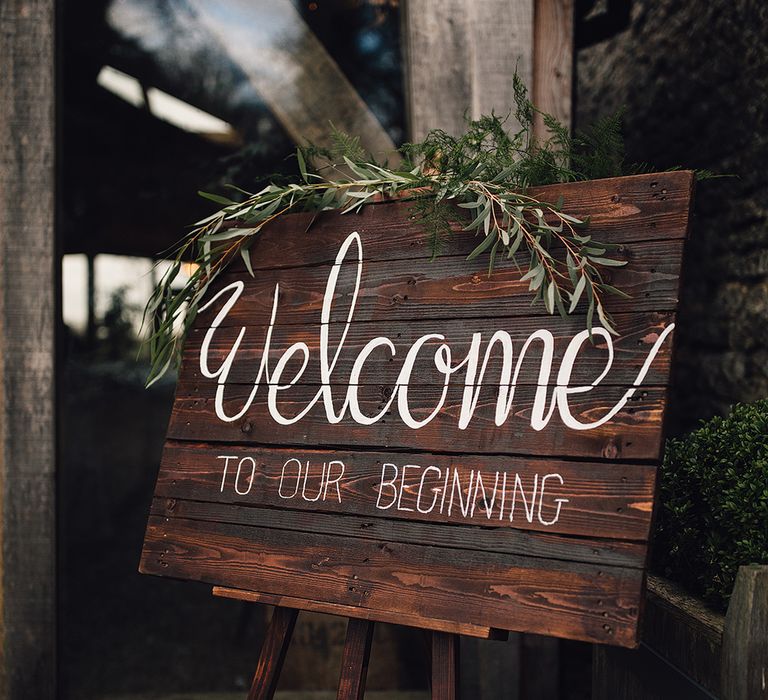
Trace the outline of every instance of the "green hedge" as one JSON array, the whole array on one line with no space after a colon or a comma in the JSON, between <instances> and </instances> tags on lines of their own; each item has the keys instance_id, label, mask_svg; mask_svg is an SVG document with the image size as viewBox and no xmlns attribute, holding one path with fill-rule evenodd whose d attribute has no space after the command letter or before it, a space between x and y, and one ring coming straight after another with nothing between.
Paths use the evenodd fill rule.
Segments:
<instances>
[{"instance_id":1,"label":"green hedge","mask_svg":"<svg viewBox=\"0 0 768 700\"><path fill-rule=\"evenodd\" d=\"M701 428L682 438L668 440L660 478L660 501L653 551L654 567L658 572L679 583L717 608L726 609L739 565L751 563L768 564L768 399L751 404L734 406L729 417L715 418L702 424Z\"/></svg>"}]
</instances>

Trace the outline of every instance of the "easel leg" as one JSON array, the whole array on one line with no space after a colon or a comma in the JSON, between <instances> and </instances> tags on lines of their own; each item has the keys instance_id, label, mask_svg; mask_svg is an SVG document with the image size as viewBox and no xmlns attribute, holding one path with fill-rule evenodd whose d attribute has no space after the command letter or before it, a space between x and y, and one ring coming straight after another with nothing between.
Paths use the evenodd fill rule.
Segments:
<instances>
[{"instance_id":1,"label":"easel leg","mask_svg":"<svg viewBox=\"0 0 768 700\"><path fill-rule=\"evenodd\" d=\"M276 607L266 633L266 637L262 647L257 667L248 696L248 700L272 700L276 689L279 676L299 611L292 608Z\"/></svg>"},{"instance_id":2,"label":"easel leg","mask_svg":"<svg viewBox=\"0 0 768 700\"><path fill-rule=\"evenodd\" d=\"M366 620L356 619L349 619L342 660L337 700L363 700L371 646L373 637L374 623Z\"/></svg>"},{"instance_id":3,"label":"easel leg","mask_svg":"<svg viewBox=\"0 0 768 700\"><path fill-rule=\"evenodd\" d=\"M441 632L432 632L432 674L431 693L432 700L458 700L459 692L459 635Z\"/></svg>"}]
</instances>

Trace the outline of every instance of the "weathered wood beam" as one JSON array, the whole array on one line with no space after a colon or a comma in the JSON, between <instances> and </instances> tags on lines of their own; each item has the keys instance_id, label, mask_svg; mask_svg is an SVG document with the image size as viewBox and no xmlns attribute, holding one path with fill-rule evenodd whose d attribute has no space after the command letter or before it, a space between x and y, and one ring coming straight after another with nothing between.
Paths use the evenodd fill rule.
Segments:
<instances>
[{"instance_id":1,"label":"weathered wood beam","mask_svg":"<svg viewBox=\"0 0 768 700\"><path fill-rule=\"evenodd\" d=\"M387 133L303 19L290 0L274 0L269 3L254 3L243 0L233 0L225 5L211 0L190 0L202 26L216 36L231 58L245 73L293 140L302 144L309 140L322 145L327 142L329 121L341 130L360 137L361 145L379 158L388 157L393 163L395 146Z\"/></svg>"},{"instance_id":2,"label":"weathered wood beam","mask_svg":"<svg viewBox=\"0 0 768 700\"><path fill-rule=\"evenodd\" d=\"M534 23L534 40L533 81L532 96L534 104L541 110L556 117L561 122L570 128L572 121L573 67L574 45L574 9L573 0L535 0ZM547 136L541 114L536 114L534 121L534 134L540 138Z\"/></svg>"},{"instance_id":3,"label":"weathered wood beam","mask_svg":"<svg viewBox=\"0 0 768 700\"><path fill-rule=\"evenodd\" d=\"M514 109L513 75L516 71L525 83L535 104L570 127L572 107L573 51L573 0L487 0L483 2L468 0L409 0L404 7L404 43L406 50L406 97L411 140L421 139L431 129L440 128L452 134L462 133L465 115L474 118L493 112L502 116ZM534 123L534 134L540 138L546 136L543 121L538 116ZM509 131L515 130L518 125L512 114L508 122Z\"/></svg>"},{"instance_id":4,"label":"weathered wood beam","mask_svg":"<svg viewBox=\"0 0 768 700\"><path fill-rule=\"evenodd\" d=\"M363 700L365 689L370 653L373 639L374 623L368 620L350 618L347 625L347 632L342 659L337 700Z\"/></svg>"},{"instance_id":5,"label":"weathered wood beam","mask_svg":"<svg viewBox=\"0 0 768 700\"><path fill-rule=\"evenodd\" d=\"M248 696L248 700L272 700L274 696L282 668L298 615L298 610L287 607L275 607L266 635L257 667Z\"/></svg>"},{"instance_id":6,"label":"weathered wood beam","mask_svg":"<svg viewBox=\"0 0 768 700\"><path fill-rule=\"evenodd\" d=\"M0 224L0 540L0 697L45 699L55 697L55 639L54 418L54 320L55 316L54 195L53 155L54 151L54 0L8 0L0 5Z\"/></svg>"},{"instance_id":7,"label":"weathered wood beam","mask_svg":"<svg viewBox=\"0 0 768 700\"><path fill-rule=\"evenodd\" d=\"M458 635L439 632L432 632L431 700L457 700L460 678L460 647Z\"/></svg>"},{"instance_id":8,"label":"weathered wood beam","mask_svg":"<svg viewBox=\"0 0 768 700\"><path fill-rule=\"evenodd\" d=\"M505 116L514 105L513 76L516 70L530 90L533 73L533 0L486 0L480 3L469 0L409 0L404 6L404 42L406 53L406 96L410 138L416 140L423 138L430 129L440 128L452 134L463 132L465 115L474 118L493 112ZM511 116L508 128L514 129L516 124Z\"/></svg>"}]
</instances>

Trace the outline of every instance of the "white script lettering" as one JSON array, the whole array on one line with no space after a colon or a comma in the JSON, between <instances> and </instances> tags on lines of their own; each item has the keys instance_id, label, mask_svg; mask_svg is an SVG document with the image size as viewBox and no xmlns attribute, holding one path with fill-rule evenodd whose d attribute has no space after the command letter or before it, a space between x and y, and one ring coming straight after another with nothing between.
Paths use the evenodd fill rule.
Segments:
<instances>
[{"instance_id":1,"label":"white script lettering","mask_svg":"<svg viewBox=\"0 0 768 700\"><path fill-rule=\"evenodd\" d=\"M450 382L459 371L465 371L463 392L457 416L457 428L464 431L473 419L492 353L496 347L500 348L501 360L495 403L494 424L501 427L513 412L515 394L522 366L535 344L541 348L532 406L527 413L531 428L539 432L546 428L555 412L567 428L580 431L597 428L609 421L627 404L643 381L652 363L674 328L671 323L658 335L633 383L613 406L609 403L602 415L574 416L568 397L592 391L606 378L614 362L614 350L612 336L603 327L594 327L593 334L606 347L604 365L596 378L586 385L571 385L575 364L590 334L586 329L576 334L567 345L553 382L555 339L551 331L541 328L529 334L515 359L513 338L507 330L495 330L483 349L482 333L474 332L466 356L454 365L451 361L452 353L444 333L427 333L415 339L403 353L388 336L376 336L366 342L355 357L349 377L339 377L334 374L353 320L363 277L363 248L360 235L354 231L343 242L331 268L325 288L316 343L299 340L285 349L271 370L269 364L270 347L279 315L280 285L275 283L269 323L261 346L262 352L251 390L241 407L225 410L225 393L228 377L247 330L242 326L218 367L212 369L209 354L217 331L243 294L246 287L242 281L233 282L216 293L199 311L204 311L222 298L223 304L205 333L199 355L200 373L207 378L216 380L215 413L224 422L236 421L245 415L254 402L260 385L266 382L267 406L270 417L281 426L299 422L320 402L328 423L337 424L346 418L360 425L373 425L395 410L406 427L417 430L430 423L444 408ZM375 350L386 352L391 360L402 360L400 371L389 395L372 416L362 412L359 390L366 363ZM442 378L433 405L412 410L409 392L414 366L419 355L426 356ZM294 388L312 361L317 361L321 381L318 391L291 416L284 415L279 406L280 395ZM345 265L354 265L354 286L350 294L337 288L341 271ZM334 301L343 297L348 300L349 306L343 321L334 321ZM335 348L331 348L330 329L332 323L342 329ZM341 406L334 404L333 387L346 388ZM291 377L283 377L289 364L299 365ZM465 504L451 501L449 505L465 510ZM317 358L313 359L310 347L318 347ZM525 504L527 518L534 506ZM305 498L308 490L302 487L301 492Z\"/></svg>"}]
</instances>

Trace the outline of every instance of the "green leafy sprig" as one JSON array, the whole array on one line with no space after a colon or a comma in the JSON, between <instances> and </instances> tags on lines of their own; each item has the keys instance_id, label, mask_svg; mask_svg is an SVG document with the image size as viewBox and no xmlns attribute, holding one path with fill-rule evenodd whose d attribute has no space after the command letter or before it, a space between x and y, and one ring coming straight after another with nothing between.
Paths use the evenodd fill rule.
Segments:
<instances>
[{"instance_id":1,"label":"green leafy sprig","mask_svg":"<svg viewBox=\"0 0 768 700\"><path fill-rule=\"evenodd\" d=\"M587 135L571 136L552 116L543 115L551 137L539 143L532 136L534 109L521 82L515 77L517 132L506 133L505 120L494 115L468 121L466 133L457 138L435 129L421 143L402 146L403 165L393 168L378 163L360 147L359 139L334 130L330 149L311 145L297 150L298 181L280 185L272 183L254 193L231 186L238 199L200 192L222 208L194 224L194 228L175 250L175 259L151 295L144 313L152 364L148 384L153 383L180 360L183 339L195 319L199 305L211 283L233 259L241 258L250 275L254 275L250 249L262 228L288 212L339 210L342 214L353 213L377 198L407 197L413 201L413 213L428 233L433 257L439 253L443 240L461 221L464 231L474 232L481 240L467 260L487 252L489 275L500 255L515 261L536 302L541 302L548 313L571 314L583 298L587 308L587 326L591 333L594 313L607 330L616 333L603 301L607 294L627 296L604 281L600 270L626 264L608 256L612 246L594 241L585 229L587 222L562 211L562 202L545 203L526 193L531 186L592 178L592 165L603 177L621 172L609 172L611 167L621 169L623 149L616 120L607 120L594 126ZM194 271L179 290L175 287L185 259L195 262ZM527 252L527 270L521 269L517 258ZM461 209L467 210L472 220L462 217Z\"/></svg>"}]
</instances>

